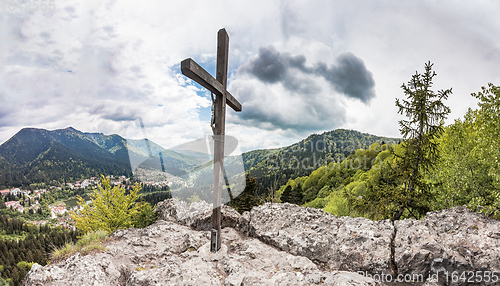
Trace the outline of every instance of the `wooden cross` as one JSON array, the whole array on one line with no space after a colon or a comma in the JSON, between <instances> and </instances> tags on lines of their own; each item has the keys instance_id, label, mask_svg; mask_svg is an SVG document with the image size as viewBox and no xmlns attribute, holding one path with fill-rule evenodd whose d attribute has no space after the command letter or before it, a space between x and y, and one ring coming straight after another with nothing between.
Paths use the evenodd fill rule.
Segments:
<instances>
[{"instance_id":1,"label":"wooden cross","mask_svg":"<svg viewBox=\"0 0 500 286\"><path fill-rule=\"evenodd\" d=\"M210 248L212 252L217 252L221 246L220 231L221 233L221 200L223 169L225 124L225 116L226 102L234 111L242 111L242 106L226 89L227 81L228 59L229 38L225 28L218 30L217 53L216 79L190 58L186 59L181 62L181 73L190 78L209 90L216 95L214 113L215 122L214 135L214 181L213 204L212 222L211 243Z\"/></svg>"}]
</instances>

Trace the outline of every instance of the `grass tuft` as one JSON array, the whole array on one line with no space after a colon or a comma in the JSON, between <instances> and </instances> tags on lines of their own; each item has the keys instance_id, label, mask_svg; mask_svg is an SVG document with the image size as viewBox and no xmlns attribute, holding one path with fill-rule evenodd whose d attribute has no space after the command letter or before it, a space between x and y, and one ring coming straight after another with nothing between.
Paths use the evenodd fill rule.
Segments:
<instances>
[{"instance_id":1,"label":"grass tuft","mask_svg":"<svg viewBox=\"0 0 500 286\"><path fill-rule=\"evenodd\" d=\"M108 235L106 231L98 230L100 231L90 232L84 235L75 243L67 243L63 246L59 248L54 249L51 255L51 263L63 260L76 253L79 252L83 255L87 254L94 251L105 251L108 249L106 247L102 246L102 242L107 241Z\"/></svg>"}]
</instances>

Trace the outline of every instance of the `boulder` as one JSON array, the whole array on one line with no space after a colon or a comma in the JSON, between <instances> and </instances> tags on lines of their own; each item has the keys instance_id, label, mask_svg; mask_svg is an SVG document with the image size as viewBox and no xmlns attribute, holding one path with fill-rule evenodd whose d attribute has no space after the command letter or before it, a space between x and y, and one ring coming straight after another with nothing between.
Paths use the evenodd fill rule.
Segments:
<instances>
[{"instance_id":1,"label":"boulder","mask_svg":"<svg viewBox=\"0 0 500 286\"><path fill-rule=\"evenodd\" d=\"M155 211L159 219L173 221L183 225L189 226L197 230L211 230L212 226L212 215L213 209L212 205L204 201L194 202L188 205L185 201L181 201L176 199L169 199L157 204ZM241 217L239 213L231 207L222 204L221 211L221 228L228 227L235 228L239 222Z\"/></svg>"},{"instance_id":2,"label":"boulder","mask_svg":"<svg viewBox=\"0 0 500 286\"><path fill-rule=\"evenodd\" d=\"M424 282L428 285L464 285L474 285L470 282L476 280L478 285L500 285L500 221L476 213L463 206L429 213L421 220L407 219L394 222L389 220L373 221L364 218L336 217L317 209L305 208L286 203L284 204L267 204L256 207L242 215L239 226L240 231L291 254L307 257L319 265L325 265L331 270L345 270L373 277L380 281Z\"/></svg>"},{"instance_id":3,"label":"boulder","mask_svg":"<svg viewBox=\"0 0 500 286\"><path fill-rule=\"evenodd\" d=\"M268 244L295 255L304 256L318 263L326 265L330 269L352 271L362 271L370 273L378 273L393 274L391 267L391 241L394 231L393 224L389 221L373 221L363 218L339 217L331 215L319 209L305 208L292 204L273 204L269 203L255 208L243 214L239 227L242 232L250 236L255 237Z\"/></svg>"},{"instance_id":4,"label":"boulder","mask_svg":"<svg viewBox=\"0 0 500 286\"><path fill-rule=\"evenodd\" d=\"M484 283L486 271L495 272L499 279L491 285L500 285L500 221L485 216L471 211L467 207L461 206L441 211L428 213L422 220L407 219L395 222L396 234L394 243L395 251L395 261L399 273L415 275L422 273L428 276L439 273L438 281L454 282L453 285L472 285L471 281L479 281L477 285L489 285ZM488 280L495 280L493 277Z\"/></svg>"}]
</instances>

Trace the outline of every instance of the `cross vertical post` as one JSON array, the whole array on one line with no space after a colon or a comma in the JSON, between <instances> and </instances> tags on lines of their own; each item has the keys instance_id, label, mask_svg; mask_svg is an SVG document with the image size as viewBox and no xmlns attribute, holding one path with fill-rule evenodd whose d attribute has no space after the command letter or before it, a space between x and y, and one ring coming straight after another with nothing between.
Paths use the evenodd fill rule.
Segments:
<instances>
[{"instance_id":1,"label":"cross vertical post","mask_svg":"<svg viewBox=\"0 0 500 286\"><path fill-rule=\"evenodd\" d=\"M217 51L217 57L216 80L192 59L188 58L181 62L181 72L185 75L211 91L216 95L214 110L215 125L214 129L214 180L213 203L212 224L211 241L210 248L212 252L217 252L221 246L220 231L221 233L221 198L224 167L224 149L225 127L225 117L226 103L236 111L241 111L241 104L226 90L227 82L228 58L229 38L225 29L218 30Z\"/></svg>"},{"instance_id":2,"label":"cross vertical post","mask_svg":"<svg viewBox=\"0 0 500 286\"><path fill-rule=\"evenodd\" d=\"M221 241L220 237L221 227L220 223L221 219L221 197L223 177L223 169L225 129L225 121L226 93L223 93L222 96L217 96L215 102L214 156L214 183L213 202L212 225L212 229L216 231L216 238L211 240L211 249L214 253L219 250L221 246ZM227 80L228 56L229 38L225 29L218 30L217 53L216 80L221 83L225 91L226 90Z\"/></svg>"}]
</instances>

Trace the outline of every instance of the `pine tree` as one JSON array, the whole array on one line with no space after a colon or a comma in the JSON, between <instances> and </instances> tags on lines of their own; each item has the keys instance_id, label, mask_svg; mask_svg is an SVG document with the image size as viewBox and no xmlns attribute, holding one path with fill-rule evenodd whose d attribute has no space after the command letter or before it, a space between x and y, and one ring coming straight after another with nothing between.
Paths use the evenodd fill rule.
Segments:
<instances>
[{"instance_id":1,"label":"pine tree","mask_svg":"<svg viewBox=\"0 0 500 286\"><path fill-rule=\"evenodd\" d=\"M260 200L257 194L258 190L260 189L260 185L257 181L255 177L251 177L249 173L246 173L246 184L244 189L242 193L228 203L228 205L234 208L240 213L242 213L246 211L250 211L254 206L260 205Z\"/></svg>"},{"instance_id":2,"label":"pine tree","mask_svg":"<svg viewBox=\"0 0 500 286\"><path fill-rule=\"evenodd\" d=\"M20 278L19 276L19 272L17 267L13 267L11 276L15 286L19 285Z\"/></svg>"},{"instance_id":3,"label":"pine tree","mask_svg":"<svg viewBox=\"0 0 500 286\"><path fill-rule=\"evenodd\" d=\"M33 252L32 254L31 250L28 250L27 254L26 255L26 261L28 262L32 262L34 261Z\"/></svg>"},{"instance_id":4,"label":"pine tree","mask_svg":"<svg viewBox=\"0 0 500 286\"><path fill-rule=\"evenodd\" d=\"M399 167L403 171L397 175L401 176L404 182L402 188L401 196L394 198L395 205L394 220L399 220L406 209L411 216L418 218L429 210L428 201L430 199L429 186L423 179L423 174L428 171L436 164L439 157L437 138L443 133L443 121L450 112L450 108L444 105L442 100L446 100L452 92L451 88L446 90L441 90L436 93L431 90L433 77L437 75L432 69L433 65L429 61L425 66L424 74L415 73L408 83L401 86L407 98L402 100L396 99L396 105L399 109L398 113L405 115L409 119L399 121L400 131L404 139L404 153L400 154L395 153Z\"/></svg>"},{"instance_id":5,"label":"pine tree","mask_svg":"<svg viewBox=\"0 0 500 286\"><path fill-rule=\"evenodd\" d=\"M299 183L293 187L293 189L291 185L288 185L284 191L281 196L281 201L299 205L303 203L302 185Z\"/></svg>"}]
</instances>

